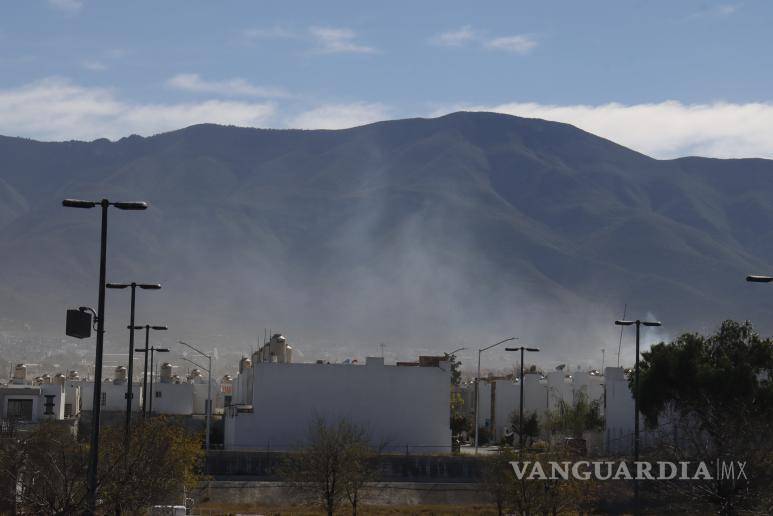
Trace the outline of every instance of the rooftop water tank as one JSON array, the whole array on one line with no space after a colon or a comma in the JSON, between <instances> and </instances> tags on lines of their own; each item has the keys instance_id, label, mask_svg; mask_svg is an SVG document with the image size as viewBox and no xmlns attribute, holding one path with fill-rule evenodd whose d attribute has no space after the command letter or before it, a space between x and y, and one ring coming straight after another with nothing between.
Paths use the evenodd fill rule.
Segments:
<instances>
[{"instance_id":1,"label":"rooftop water tank","mask_svg":"<svg viewBox=\"0 0 773 516\"><path fill-rule=\"evenodd\" d=\"M164 362L161 367L160 379L161 383L172 383L172 372L173 368L172 364L168 363L169 362Z\"/></svg>"}]
</instances>

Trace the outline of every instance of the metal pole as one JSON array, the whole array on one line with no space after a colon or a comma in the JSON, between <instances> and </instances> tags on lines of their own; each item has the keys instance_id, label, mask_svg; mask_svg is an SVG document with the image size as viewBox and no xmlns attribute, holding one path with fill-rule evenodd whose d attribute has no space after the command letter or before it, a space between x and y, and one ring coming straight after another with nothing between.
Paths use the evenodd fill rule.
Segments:
<instances>
[{"instance_id":1,"label":"metal pole","mask_svg":"<svg viewBox=\"0 0 773 516\"><path fill-rule=\"evenodd\" d=\"M640 329L641 321L636 319L636 347L635 370L635 383L634 387L635 393L635 405L634 409L635 415L635 424L634 429L635 433L634 442L634 448L635 462L639 462L639 408L639 363L640 341ZM636 476L634 476L635 502L635 514L639 514L640 501L639 486L638 480Z\"/></svg>"},{"instance_id":2,"label":"metal pole","mask_svg":"<svg viewBox=\"0 0 773 516\"><path fill-rule=\"evenodd\" d=\"M523 450L523 414L524 392L524 348L522 345L520 349L521 353L520 376L520 389L519 387L520 395L519 422L519 451Z\"/></svg>"},{"instance_id":3,"label":"metal pole","mask_svg":"<svg viewBox=\"0 0 773 516\"><path fill-rule=\"evenodd\" d=\"M154 356L155 348L151 346L150 351L151 356L150 377L150 398L148 404L148 417L152 416L153 391L154 362Z\"/></svg>"},{"instance_id":4,"label":"metal pole","mask_svg":"<svg viewBox=\"0 0 773 516\"><path fill-rule=\"evenodd\" d=\"M131 287L130 320L129 358L128 369L127 390L126 395L126 411L125 434L125 443L126 457L128 457L130 446L130 438L131 418L133 391L133 373L134 351L134 336L135 314L135 299L136 283L132 282Z\"/></svg>"},{"instance_id":5,"label":"metal pole","mask_svg":"<svg viewBox=\"0 0 773 516\"><path fill-rule=\"evenodd\" d=\"M87 483L88 487L87 501L88 505L88 511L91 515L96 513L97 485L97 478L99 451L99 437L101 406L101 390L105 302L107 227L107 213L110 202L106 199L102 199L100 203L102 211L100 249L100 262L96 346L96 352L92 409L92 426Z\"/></svg>"},{"instance_id":6,"label":"metal pole","mask_svg":"<svg viewBox=\"0 0 773 516\"><path fill-rule=\"evenodd\" d=\"M480 369L481 357L482 349L479 349L478 354L477 375L475 381L475 393L476 397L475 404L475 453L477 456L479 443L478 437L479 439L479 393Z\"/></svg>"},{"instance_id":7,"label":"metal pole","mask_svg":"<svg viewBox=\"0 0 773 516\"><path fill-rule=\"evenodd\" d=\"M208 382L208 398L207 403L206 426L206 451L209 451L210 447L210 429L211 419L212 405L211 396L212 374L212 362L211 351L208 357L209 361Z\"/></svg>"},{"instance_id":8,"label":"metal pole","mask_svg":"<svg viewBox=\"0 0 773 516\"><path fill-rule=\"evenodd\" d=\"M147 417L146 407L147 397L147 385L148 363L148 355L150 352L149 347L149 333L150 325L145 325L146 334L144 355L144 364L143 387L143 396L142 407L143 419Z\"/></svg>"}]
</instances>

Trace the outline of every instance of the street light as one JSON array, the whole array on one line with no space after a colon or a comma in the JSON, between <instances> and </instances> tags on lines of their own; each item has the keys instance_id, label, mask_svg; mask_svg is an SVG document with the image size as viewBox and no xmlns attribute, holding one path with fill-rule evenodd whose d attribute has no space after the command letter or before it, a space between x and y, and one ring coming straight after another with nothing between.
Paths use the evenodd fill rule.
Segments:
<instances>
[{"instance_id":1,"label":"street light","mask_svg":"<svg viewBox=\"0 0 773 516\"><path fill-rule=\"evenodd\" d=\"M519 387L520 395L519 422L519 452L523 449L524 444L523 425L524 386L524 351L535 352L539 352L539 348L532 348L522 346L514 348L505 348L505 351L520 351L521 355L520 360L520 377L519 381L520 383Z\"/></svg>"},{"instance_id":2,"label":"street light","mask_svg":"<svg viewBox=\"0 0 773 516\"><path fill-rule=\"evenodd\" d=\"M481 360L481 353L487 350L506 342L519 339L516 337L510 337L491 345L478 350L478 354L477 375L475 379L475 395L476 399L475 404L475 454L478 454L479 440L479 388Z\"/></svg>"},{"instance_id":3,"label":"street light","mask_svg":"<svg viewBox=\"0 0 773 516\"><path fill-rule=\"evenodd\" d=\"M212 377L212 353L205 353L183 341L177 341L181 344L189 348L200 355L200 356L208 358L209 366L207 370L208 374L208 394L206 412L206 439L205 443L206 451L209 451L210 447L210 431L212 407L211 393Z\"/></svg>"},{"instance_id":4,"label":"street light","mask_svg":"<svg viewBox=\"0 0 773 516\"><path fill-rule=\"evenodd\" d=\"M90 209L99 206L101 210L100 263L97 320L96 352L95 367L95 379L92 406L92 418L91 445L89 451L89 460L87 482L87 500L89 513L94 514L96 510L97 486L97 474L99 451L99 435L101 408L101 400L102 358L104 338L104 321L106 270L107 218L108 207L112 206L122 210L145 210L149 206L144 202L110 202L107 198L99 201L89 201L73 199L64 199L61 204L65 207Z\"/></svg>"},{"instance_id":5,"label":"street light","mask_svg":"<svg viewBox=\"0 0 773 516\"><path fill-rule=\"evenodd\" d=\"M773 277L769 276L759 275L748 275L746 278L747 283L748 282L763 283L769 283L773 281Z\"/></svg>"},{"instance_id":6,"label":"street light","mask_svg":"<svg viewBox=\"0 0 773 516\"><path fill-rule=\"evenodd\" d=\"M125 446L127 457L130 447L130 431L133 393L133 369L134 357L135 305L135 293L137 287L144 290L157 290L161 289L161 284L140 284L133 282L131 283L107 283L105 288L114 289L122 289L131 288L130 317L130 323L128 327L130 331L129 342L129 355L128 374L127 391L125 395L126 399Z\"/></svg>"},{"instance_id":7,"label":"street light","mask_svg":"<svg viewBox=\"0 0 773 516\"><path fill-rule=\"evenodd\" d=\"M150 349L151 360L150 385L150 398L148 404L148 415L151 416L152 414L152 407L154 395L153 389L154 367L154 356L155 352L164 353L170 352L169 348L156 348L151 346Z\"/></svg>"},{"instance_id":8,"label":"street light","mask_svg":"<svg viewBox=\"0 0 773 516\"><path fill-rule=\"evenodd\" d=\"M144 361L143 388L143 405L142 403L143 418L147 417L148 413L146 410L147 396L148 398L147 387L148 359L149 349L152 358L152 348L149 348L149 336L150 330L163 331L169 329L164 325L147 325L143 326L134 326L133 330L146 329L145 349L137 349L136 352L140 352L145 354ZM151 381L152 379L152 363L151 365Z\"/></svg>"},{"instance_id":9,"label":"street light","mask_svg":"<svg viewBox=\"0 0 773 516\"><path fill-rule=\"evenodd\" d=\"M466 347L461 347L445 354L450 357L451 356L460 351L463 351L467 349Z\"/></svg>"},{"instance_id":10,"label":"street light","mask_svg":"<svg viewBox=\"0 0 773 516\"><path fill-rule=\"evenodd\" d=\"M634 414L635 418L634 425L634 449L635 461L638 462L639 458L640 431L639 428L639 366L640 344L640 329L641 325L649 327L658 327L662 325L660 321L642 321L638 320L616 320L614 325L627 326L636 325L636 345L634 391ZM634 476L635 502L636 513L639 514L639 486L637 478Z\"/></svg>"}]
</instances>

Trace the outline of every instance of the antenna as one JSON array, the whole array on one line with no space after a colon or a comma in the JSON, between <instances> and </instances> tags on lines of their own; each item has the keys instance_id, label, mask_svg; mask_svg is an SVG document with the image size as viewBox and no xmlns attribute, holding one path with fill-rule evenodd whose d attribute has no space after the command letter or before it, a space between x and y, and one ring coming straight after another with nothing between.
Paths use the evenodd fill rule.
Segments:
<instances>
[{"instance_id":1,"label":"antenna","mask_svg":"<svg viewBox=\"0 0 773 516\"><path fill-rule=\"evenodd\" d=\"M379 344L381 355L382 358L384 358L384 350L386 346L383 342Z\"/></svg>"},{"instance_id":2,"label":"antenna","mask_svg":"<svg viewBox=\"0 0 773 516\"><path fill-rule=\"evenodd\" d=\"M620 367L620 358L622 341L623 331L623 327L621 324L620 331L619 344L618 348L617 359L617 367ZM628 303L624 304L624 310L622 320L625 320L627 311L627 304Z\"/></svg>"},{"instance_id":3,"label":"antenna","mask_svg":"<svg viewBox=\"0 0 773 516\"><path fill-rule=\"evenodd\" d=\"M605 349L603 348L601 349L602 357L602 369L601 367L602 374L603 374L605 363Z\"/></svg>"}]
</instances>

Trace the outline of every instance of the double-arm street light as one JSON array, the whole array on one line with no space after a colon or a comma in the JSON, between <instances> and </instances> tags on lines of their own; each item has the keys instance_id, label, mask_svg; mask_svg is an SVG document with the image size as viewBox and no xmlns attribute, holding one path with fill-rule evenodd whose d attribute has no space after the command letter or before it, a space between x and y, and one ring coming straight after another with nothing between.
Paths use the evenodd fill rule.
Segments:
<instances>
[{"instance_id":1,"label":"double-arm street light","mask_svg":"<svg viewBox=\"0 0 773 516\"><path fill-rule=\"evenodd\" d=\"M639 370L640 348L640 327L643 325L649 327L658 327L662 325L660 321L642 321L638 320L616 320L614 325L627 326L636 325L636 338L634 384L634 451L635 461L638 462L639 458L640 435L639 410ZM636 513L639 514L639 487L638 480L634 477L635 503Z\"/></svg>"},{"instance_id":2,"label":"double-arm street light","mask_svg":"<svg viewBox=\"0 0 773 516\"><path fill-rule=\"evenodd\" d=\"M520 377L519 381L520 383L519 387L520 395L519 422L519 450L523 450L524 443L523 420L524 390L524 351L533 352L539 352L539 348L533 348L521 346L520 347L510 348L505 348L505 351L511 352L512 351L520 351L521 355L520 360Z\"/></svg>"},{"instance_id":3,"label":"double-arm street light","mask_svg":"<svg viewBox=\"0 0 773 516\"><path fill-rule=\"evenodd\" d=\"M61 202L64 207L90 209L99 206L101 210L100 262L98 300L95 372L92 407L92 427L87 482L87 500L89 513L94 514L96 510L97 486L97 475L99 444L99 435L101 408L102 356L103 352L106 270L107 220L108 207L112 206L121 210L146 210L148 205L144 202L112 202L107 199L102 199L98 201L91 201L72 199L66 199Z\"/></svg>"},{"instance_id":4,"label":"double-arm street light","mask_svg":"<svg viewBox=\"0 0 773 516\"><path fill-rule=\"evenodd\" d=\"M481 356L482 352L497 346L505 342L516 340L518 337L509 337L484 348L480 348L478 352L477 375L475 379L475 454L478 454L479 440L479 384L481 372Z\"/></svg>"},{"instance_id":5,"label":"double-arm street light","mask_svg":"<svg viewBox=\"0 0 773 516\"><path fill-rule=\"evenodd\" d=\"M150 330L163 331L169 329L164 325L142 325L133 327L134 330L139 330L144 328L146 333L145 348L136 350L136 352L144 353L144 363L143 386L142 395L143 393L143 401L142 406L143 418L147 417L148 413L146 410L148 393L147 388L148 360L148 355L150 354L152 360L153 350L164 352L168 352L168 350L161 351L160 349L149 347L149 338ZM152 362L151 363L151 389L152 387Z\"/></svg>"},{"instance_id":6,"label":"double-arm street light","mask_svg":"<svg viewBox=\"0 0 773 516\"><path fill-rule=\"evenodd\" d=\"M144 290L160 290L161 284L139 283L133 282L131 283L107 283L105 288L114 289L120 289L131 288L131 292L129 334L129 350L128 377L126 397L125 444L127 456L130 448L130 433L133 390L133 374L134 352L135 310L135 293L137 287Z\"/></svg>"},{"instance_id":7,"label":"double-arm street light","mask_svg":"<svg viewBox=\"0 0 773 516\"><path fill-rule=\"evenodd\" d=\"M208 376L208 388L206 414L206 439L205 443L206 451L209 451L210 447L210 431L212 407L211 393L212 381L212 353L205 353L191 345L183 341L179 341L179 343L187 347L195 352L200 356L208 358L208 368L202 368L207 370Z\"/></svg>"}]
</instances>

